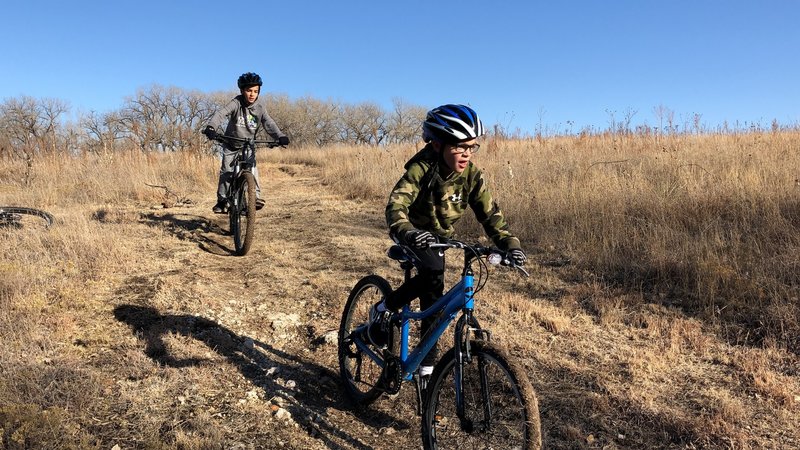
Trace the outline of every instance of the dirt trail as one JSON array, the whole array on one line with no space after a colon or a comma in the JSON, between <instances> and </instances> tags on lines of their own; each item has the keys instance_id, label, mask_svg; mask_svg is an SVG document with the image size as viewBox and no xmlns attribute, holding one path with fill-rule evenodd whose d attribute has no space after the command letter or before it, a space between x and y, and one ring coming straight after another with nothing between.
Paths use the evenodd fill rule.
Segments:
<instances>
[{"instance_id":1,"label":"dirt trail","mask_svg":"<svg viewBox=\"0 0 800 450\"><path fill-rule=\"evenodd\" d=\"M401 273L384 255L389 244L381 207L344 199L322 186L313 167L263 164L260 168L268 202L257 218L255 243L247 257L232 256L232 239L225 234L227 217L212 215L210 199L192 206L121 213L119 232L139 254L106 295L113 319L99 322L111 344L93 360L100 372L114 374L107 390L111 420L105 425L122 448L144 447L153 440L180 443L223 442L225 448L354 449L420 448L419 429L410 384L394 399L382 399L365 411L354 411L342 398L338 386L335 333L348 292L358 279L368 273L380 273L396 285ZM675 369L659 375L661 349L644 350L655 329L641 326L605 327L602 321L554 302L576 288L559 281L548 268L536 267L532 277L525 281L506 273L492 274L499 306L487 301L483 312L502 341L515 332L527 342L510 346L511 353L532 368L531 379L539 394L546 443L552 448L690 448L723 445L692 428L694 411L703 410L689 397L683 405L668 401L691 382L727 392L728 386L740 384L734 366L713 355L718 349L686 350L686 356L669 362ZM728 433L757 447L790 448L797 439L797 428L785 429L792 417L773 417L768 401L746 405L747 412L735 411L744 423L754 416L763 421L747 431L722 429L717 435ZM734 406L750 395L730 387ZM152 429L155 422L160 436L142 436L142 429ZM653 321L649 315L625 321ZM532 300L537 299L536 309L525 310ZM720 426L709 416L709 426Z\"/></svg>"},{"instance_id":2,"label":"dirt trail","mask_svg":"<svg viewBox=\"0 0 800 450\"><path fill-rule=\"evenodd\" d=\"M392 273L388 259L383 256L388 243L381 211L337 197L322 186L311 168L291 165L272 166L265 164L261 169L268 205L257 215L255 243L246 257L232 256L232 239L225 234L228 216L211 214L208 204L144 212L139 220L149 228L136 239L146 265L132 269L114 293L114 313L117 320L135 333L132 337L157 364L158 383L166 395L178 393L174 398L160 398L164 404L179 404L175 414L191 421L201 413L214 411L205 420L214 423L223 442L243 448L383 448L402 443L401 448L419 447L419 427L410 398L383 402L374 408L356 413L343 401L338 388L335 333L349 289L363 275L377 271ZM148 385L149 375L136 374L131 383ZM154 240L152 232L166 232Z\"/></svg>"}]
</instances>

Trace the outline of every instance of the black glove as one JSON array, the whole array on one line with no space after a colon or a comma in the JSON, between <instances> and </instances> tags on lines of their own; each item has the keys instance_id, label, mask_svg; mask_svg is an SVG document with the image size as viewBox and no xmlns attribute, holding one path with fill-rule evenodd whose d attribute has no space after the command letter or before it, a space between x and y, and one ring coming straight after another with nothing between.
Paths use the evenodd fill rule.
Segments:
<instances>
[{"instance_id":1,"label":"black glove","mask_svg":"<svg viewBox=\"0 0 800 450\"><path fill-rule=\"evenodd\" d=\"M436 237L431 233L427 231L414 229L416 230L407 231L404 235L404 240L406 244L414 248L419 249L426 249L432 244L437 242Z\"/></svg>"},{"instance_id":2,"label":"black glove","mask_svg":"<svg viewBox=\"0 0 800 450\"><path fill-rule=\"evenodd\" d=\"M524 252L520 249L512 249L508 252L508 256L511 260L516 266L523 266L527 259L527 257Z\"/></svg>"},{"instance_id":3,"label":"black glove","mask_svg":"<svg viewBox=\"0 0 800 450\"><path fill-rule=\"evenodd\" d=\"M278 144L282 146L285 146L289 144L290 142L289 138L286 136L281 136L278 140Z\"/></svg>"},{"instance_id":4,"label":"black glove","mask_svg":"<svg viewBox=\"0 0 800 450\"><path fill-rule=\"evenodd\" d=\"M206 126L202 131L202 135L203 133L209 140L213 140L217 135L217 133L214 128L215 127L208 125L210 126Z\"/></svg>"}]
</instances>

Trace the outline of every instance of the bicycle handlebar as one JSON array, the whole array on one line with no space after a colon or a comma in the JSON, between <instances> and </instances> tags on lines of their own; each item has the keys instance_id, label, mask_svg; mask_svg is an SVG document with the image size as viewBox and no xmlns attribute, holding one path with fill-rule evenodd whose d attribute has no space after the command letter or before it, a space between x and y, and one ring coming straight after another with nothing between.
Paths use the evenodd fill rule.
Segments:
<instances>
[{"instance_id":1,"label":"bicycle handlebar","mask_svg":"<svg viewBox=\"0 0 800 450\"><path fill-rule=\"evenodd\" d=\"M218 142L231 144L232 143L238 143L243 144L240 148L248 145L252 145L255 147L257 145L264 145L269 148L282 147L286 147L280 145L277 141L267 140L262 140L242 138L216 133L210 137L210 139Z\"/></svg>"},{"instance_id":2,"label":"bicycle handlebar","mask_svg":"<svg viewBox=\"0 0 800 450\"><path fill-rule=\"evenodd\" d=\"M458 249L462 249L473 254L476 259L487 255L487 261L493 265L499 265L516 269L523 273L526 277L530 274L520 265L515 264L513 260L508 256L508 252L495 247L487 247L480 244L470 244L459 240L443 238L439 237L442 242L431 244L429 248L437 248L448 249L453 248Z\"/></svg>"}]
</instances>

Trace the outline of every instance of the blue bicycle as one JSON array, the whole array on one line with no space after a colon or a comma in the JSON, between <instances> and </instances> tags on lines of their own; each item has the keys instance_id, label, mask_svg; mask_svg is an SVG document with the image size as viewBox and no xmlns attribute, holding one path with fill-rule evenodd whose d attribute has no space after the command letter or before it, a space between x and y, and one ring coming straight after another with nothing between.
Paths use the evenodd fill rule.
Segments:
<instances>
[{"instance_id":1,"label":"blue bicycle","mask_svg":"<svg viewBox=\"0 0 800 450\"><path fill-rule=\"evenodd\" d=\"M347 396L358 406L368 405L384 394L392 395L398 393L404 381L412 381L416 387L417 413L422 416L422 438L425 449L541 449L540 420L536 395L524 371L510 360L502 349L490 341L491 333L481 328L474 314L475 295L484 287L488 278L488 263L514 267L527 274L522 267L518 267L499 249L469 244L455 240L446 240L431 247L443 249L463 249L464 263L461 279L429 308L423 311L413 311L407 306L393 317L389 343L384 350L374 348L364 336L370 307L392 291L390 284L379 275L369 275L359 281L352 290L345 306L340 326L338 355L341 379ZM419 376L418 369L424 357L435 345L455 318L454 346L438 361L429 380ZM407 280L411 277L414 266L412 252L402 245L393 245L388 252L389 257L399 262ZM439 315L426 333L413 348L409 348L411 325L418 326L420 320ZM477 281L472 266L477 262L479 266Z\"/></svg>"}]
</instances>

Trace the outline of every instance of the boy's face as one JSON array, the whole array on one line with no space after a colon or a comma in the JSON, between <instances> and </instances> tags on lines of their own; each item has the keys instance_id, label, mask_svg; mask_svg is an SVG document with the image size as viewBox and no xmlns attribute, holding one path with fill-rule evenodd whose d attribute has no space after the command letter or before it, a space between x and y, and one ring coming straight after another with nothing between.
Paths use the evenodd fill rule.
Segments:
<instances>
[{"instance_id":1,"label":"boy's face","mask_svg":"<svg viewBox=\"0 0 800 450\"><path fill-rule=\"evenodd\" d=\"M447 166L453 171L457 173L462 173L468 166L472 155L477 149L477 142L476 138L471 140L462 142L456 145L448 144L439 144L439 150L443 152L443 159Z\"/></svg>"},{"instance_id":2,"label":"boy's face","mask_svg":"<svg viewBox=\"0 0 800 450\"><path fill-rule=\"evenodd\" d=\"M253 86L241 90L242 94L247 102L250 104L254 103L257 99L259 95L260 91L260 86Z\"/></svg>"}]
</instances>

